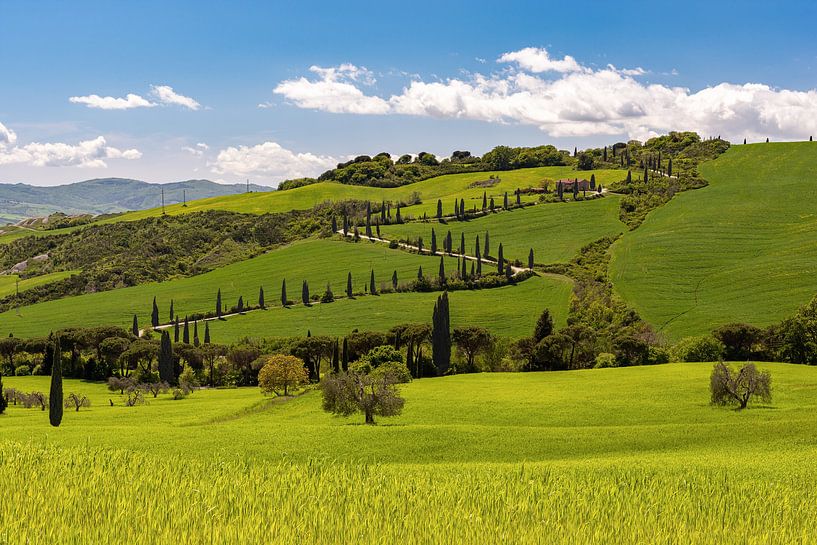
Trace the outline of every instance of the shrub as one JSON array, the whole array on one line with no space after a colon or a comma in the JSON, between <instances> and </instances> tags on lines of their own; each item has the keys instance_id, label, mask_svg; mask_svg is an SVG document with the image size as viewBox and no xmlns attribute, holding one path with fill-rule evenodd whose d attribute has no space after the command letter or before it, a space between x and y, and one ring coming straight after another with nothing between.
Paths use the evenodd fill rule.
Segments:
<instances>
[{"instance_id":1,"label":"shrub","mask_svg":"<svg viewBox=\"0 0 817 545\"><path fill-rule=\"evenodd\" d=\"M272 393L285 396L289 395L289 390L294 387L307 383L309 379L307 371L303 360L297 357L289 355L276 354L265 358L265 363L259 372L258 377L259 386L264 393Z\"/></svg>"},{"instance_id":2,"label":"shrub","mask_svg":"<svg viewBox=\"0 0 817 545\"><path fill-rule=\"evenodd\" d=\"M724 347L722 343L713 337L709 336L702 336L700 337L688 337L683 339L674 345L670 351L670 356L673 361L684 362L701 362L716 361L723 355Z\"/></svg>"},{"instance_id":3,"label":"shrub","mask_svg":"<svg viewBox=\"0 0 817 545\"><path fill-rule=\"evenodd\" d=\"M607 368L618 367L615 354L602 352L598 354L595 359L594 368L598 369L601 368Z\"/></svg>"},{"instance_id":4,"label":"shrub","mask_svg":"<svg viewBox=\"0 0 817 545\"><path fill-rule=\"evenodd\" d=\"M27 365L21 365L15 368L15 376L29 376L33 373L31 373L31 368Z\"/></svg>"},{"instance_id":5,"label":"shrub","mask_svg":"<svg viewBox=\"0 0 817 545\"><path fill-rule=\"evenodd\" d=\"M664 347L651 345L649 349L647 361L646 363L650 365L659 364L664 364L670 362L670 355L668 350Z\"/></svg>"}]
</instances>

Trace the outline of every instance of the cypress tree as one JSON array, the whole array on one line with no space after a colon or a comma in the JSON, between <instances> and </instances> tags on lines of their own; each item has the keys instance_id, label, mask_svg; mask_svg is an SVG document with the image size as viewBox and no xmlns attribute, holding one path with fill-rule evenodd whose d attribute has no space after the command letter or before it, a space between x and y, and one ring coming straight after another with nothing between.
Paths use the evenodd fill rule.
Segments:
<instances>
[{"instance_id":1,"label":"cypress tree","mask_svg":"<svg viewBox=\"0 0 817 545\"><path fill-rule=\"evenodd\" d=\"M151 323L154 328L159 327L159 312L155 295L153 301L153 306L151 316Z\"/></svg>"},{"instance_id":2,"label":"cypress tree","mask_svg":"<svg viewBox=\"0 0 817 545\"><path fill-rule=\"evenodd\" d=\"M348 218L344 213L343 220L343 234L344 236L348 236L349 225Z\"/></svg>"},{"instance_id":3,"label":"cypress tree","mask_svg":"<svg viewBox=\"0 0 817 545\"><path fill-rule=\"evenodd\" d=\"M486 231L485 235L484 250L483 255L486 257L490 256L489 231Z\"/></svg>"},{"instance_id":4,"label":"cypress tree","mask_svg":"<svg viewBox=\"0 0 817 545\"><path fill-rule=\"evenodd\" d=\"M530 248L528 259L528 268L532 270L534 266L534 253L533 248Z\"/></svg>"},{"instance_id":5,"label":"cypress tree","mask_svg":"<svg viewBox=\"0 0 817 545\"><path fill-rule=\"evenodd\" d=\"M370 281L370 290L369 290L372 295L377 295L377 291L375 279L375 275L373 269L371 270Z\"/></svg>"},{"instance_id":6,"label":"cypress tree","mask_svg":"<svg viewBox=\"0 0 817 545\"><path fill-rule=\"evenodd\" d=\"M361 239L360 238L358 227L359 226L355 225L353 231L353 239L356 243L357 242Z\"/></svg>"},{"instance_id":7,"label":"cypress tree","mask_svg":"<svg viewBox=\"0 0 817 545\"><path fill-rule=\"evenodd\" d=\"M167 331L163 330L161 334L160 347L158 359L158 365L159 377L161 381L171 384L175 382L175 379L173 369L173 355L170 337Z\"/></svg>"},{"instance_id":8,"label":"cypress tree","mask_svg":"<svg viewBox=\"0 0 817 545\"><path fill-rule=\"evenodd\" d=\"M440 264L439 269L439 280L441 284L445 282L446 277L445 275L444 260L444 256L441 256Z\"/></svg>"},{"instance_id":9,"label":"cypress tree","mask_svg":"<svg viewBox=\"0 0 817 545\"><path fill-rule=\"evenodd\" d=\"M627 184L631 184L632 182L632 174L630 170L628 170L627 175L626 182Z\"/></svg>"},{"instance_id":10,"label":"cypress tree","mask_svg":"<svg viewBox=\"0 0 817 545\"><path fill-rule=\"evenodd\" d=\"M459 252L461 255L465 255L465 239L464 232L461 233L461 238Z\"/></svg>"},{"instance_id":11,"label":"cypress tree","mask_svg":"<svg viewBox=\"0 0 817 545\"><path fill-rule=\"evenodd\" d=\"M483 194L482 209L483 211L486 210L487 206L487 192L484 191Z\"/></svg>"},{"instance_id":12,"label":"cypress tree","mask_svg":"<svg viewBox=\"0 0 817 545\"><path fill-rule=\"evenodd\" d=\"M454 207L454 215L458 220L460 216L459 207L459 203L455 198Z\"/></svg>"},{"instance_id":13,"label":"cypress tree","mask_svg":"<svg viewBox=\"0 0 817 545\"><path fill-rule=\"evenodd\" d=\"M183 342L186 344L190 344L190 338L189 321L188 316L185 316L184 322L183 333Z\"/></svg>"},{"instance_id":14,"label":"cypress tree","mask_svg":"<svg viewBox=\"0 0 817 545\"><path fill-rule=\"evenodd\" d=\"M649 179L648 170L646 166L644 170L643 179L644 183L647 183Z\"/></svg>"},{"instance_id":15,"label":"cypress tree","mask_svg":"<svg viewBox=\"0 0 817 545\"><path fill-rule=\"evenodd\" d=\"M60 427L63 414L63 391L62 368L62 353L59 335L54 340L54 358L52 364L50 389L49 400L49 420L51 425L55 427Z\"/></svg>"},{"instance_id":16,"label":"cypress tree","mask_svg":"<svg viewBox=\"0 0 817 545\"><path fill-rule=\"evenodd\" d=\"M770 141L768 137L766 139L766 143L770 143L768 142Z\"/></svg>"},{"instance_id":17,"label":"cypress tree","mask_svg":"<svg viewBox=\"0 0 817 545\"><path fill-rule=\"evenodd\" d=\"M335 374L340 372L340 355L339 340L335 338L333 345L331 365L332 370Z\"/></svg>"},{"instance_id":18,"label":"cypress tree","mask_svg":"<svg viewBox=\"0 0 817 545\"><path fill-rule=\"evenodd\" d=\"M393 289L396 290L398 286L398 280L397 271L395 270L394 269L392 277L392 281Z\"/></svg>"},{"instance_id":19,"label":"cypress tree","mask_svg":"<svg viewBox=\"0 0 817 545\"><path fill-rule=\"evenodd\" d=\"M222 304L221 291L219 287L217 294L216 305L216 314L218 319L222 319Z\"/></svg>"},{"instance_id":20,"label":"cypress tree","mask_svg":"<svg viewBox=\"0 0 817 545\"><path fill-rule=\"evenodd\" d=\"M423 239L422 237L418 237L417 245L417 249L418 253L422 254L424 248Z\"/></svg>"},{"instance_id":21,"label":"cypress tree","mask_svg":"<svg viewBox=\"0 0 817 545\"><path fill-rule=\"evenodd\" d=\"M744 138L743 143L744 145L748 143L747 142L746 138Z\"/></svg>"},{"instance_id":22,"label":"cypress tree","mask_svg":"<svg viewBox=\"0 0 817 545\"><path fill-rule=\"evenodd\" d=\"M2 373L0 373L0 414L4 413L6 409L8 404L4 394L3 391L2 377Z\"/></svg>"},{"instance_id":23,"label":"cypress tree","mask_svg":"<svg viewBox=\"0 0 817 545\"><path fill-rule=\"evenodd\" d=\"M667 174L668 176L672 176L672 158L670 157L668 161Z\"/></svg>"},{"instance_id":24,"label":"cypress tree","mask_svg":"<svg viewBox=\"0 0 817 545\"><path fill-rule=\"evenodd\" d=\"M449 255L453 253L452 237L450 229L447 233L445 243L446 241L446 250Z\"/></svg>"},{"instance_id":25,"label":"cypress tree","mask_svg":"<svg viewBox=\"0 0 817 545\"><path fill-rule=\"evenodd\" d=\"M344 336L341 356L342 370L344 371L348 371L349 359L348 338Z\"/></svg>"},{"instance_id":26,"label":"cypress tree","mask_svg":"<svg viewBox=\"0 0 817 545\"><path fill-rule=\"evenodd\" d=\"M492 196L490 200L490 205L489 207L491 212L493 213L495 210L495 204L494 199Z\"/></svg>"},{"instance_id":27,"label":"cypress tree","mask_svg":"<svg viewBox=\"0 0 817 545\"><path fill-rule=\"evenodd\" d=\"M431 233L431 243L430 250L432 254L432 255L436 255L437 251L437 247L436 234L434 228L432 228Z\"/></svg>"},{"instance_id":28,"label":"cypress tree","mask_svg":"<svg viewBox=\"0 0 817 545\"><path fill-rule=\"evenodd\" d=\"M419 378L414 368L413 353L413 345L410 341L407 345L406 362L406 366L414 378Z\"/></svg>"},{"instance_id":29,"label":"cypress tree","mask_svg":"<svg viewBox=\"0 0 817 545\"><path fill-rule=\"evenodd\" d=\"M204 344L210 344L211 340L209 328L209 322L205 320L205 329L204 340Z\"/></svg>"},{"instance_id":30,"label":"cypress tree","mask_svg":"<svg viewBox=\"0 0 817 545\"><path fill-rule=\"evenodd\" d=\"M574 147L574 152L573 156L576 157L577 157L577 147Z\"/></svg>"},{"instance_id":31,"label":"cypress tree","mask_svg":"<svg viewBox=\"0 0 817 545\"><path fill-rule=\"evenodd\" d=\"M437 208L436 217L437 219L441 219L443 214L442 203L440 199L438 199L437 204Z\"/></svg>"},{"instance_id":32,"label":"cypress tree","mask_svg":"<svg viewBox=\"0 0 817 545\"><path fill-rule=\"evenodd\" d=\"M464 221L465 218L465 208L464 199L461 199L460 201L460 205L461 217Z\"/></svg>"},{"instance_id":33,"label":"cypress tree","mask_svg":"<svg viewBox=\"0 0 817 545\"><path fill-rule=\"evenodd\" d=\"M260 309L264 309L267 307L265 306L264 291L262 285L259 289L259 297L258 299L259 303L258 302Z\"/></svg>"},{"instance_id":34,"label":"cypress tree","mask_svg":"<svg viewBox=\"0 0 817 545\"><path fill-rule=\"evenodd\" d=\"M397 206L396 215L396 221L399 225L400 224L402 223L401 210L401 206L399 202L398 202Z\"/></svg>"},{"instance_id":35,"label":"cypress tree","mask_svg":"<svg viewBox=\"0 0 817 545\"><path fill-rule=\"evenodd\" d=\"M282 281L281 298L281 302L282 306L286 307L288 304L287 292L286 285L286 281L284 278Z\"/></svg>"},{"instance_id":36,"label":"cypress tree","mask_svg":"<svg viewBox=\"0 0 817 545\"><path fill-rule=\"evenodd\" d=\"M478 234L476 237L475 249L476 265L476 274L481 276L481 265L480 242Z\"/></svg>"},{"instance_id":37,"label":"cypress tree","mask_svg":"<svg viewBox=\"0 0 817 545\"><path fill-rule=\"evenodd\" d=\"M194 327L193 342L194 346L198 347L200 344L199 336L198 335L197 320L195 320L194 323Z\"/></svg>"},{"instance_id":38,"label":"cypress tree","mask_svg":"<svg viewBox=\"0 0 817 545\"><path fill-rule=\"evenodd\" d=\"M386 223L386 206L385 201L381 201L380 218L380 223Z\"/></svg>"},{"instance_id":39,"label":"cypress tree","mask_svg":"<svg viewBox=\"0 0 817 545\"><path fill-rule=\"evenodd\" d=\"M331 221L331 229L333 234L337 233L338 229L336 217L333 214Z\"/></svg>"},{"instance_id":40,"label":"cypress tree","mask_svg":"<svg viewBox=\"0 0 817 545\"><path fill-rule=\"evenodd\" d=\"M237 310L239 314L243 313L244 308L243 297L244 296L240 296L237 305Z\"/></svg>"},{"instance_id":41,"label":"cypress tree","mask_svg":"<svg viewBox=\"0 0 817 545\"><path fill-rule=\"evenodd\" d=\"M498 271L500 275L504 272L504 268L503 249L502 243L500 243L498 249L498 259L497 257Z\"/></svg>"},{"instance_id":42,"label":"cypress tree","mask_svg":"<svg viewBox=\"0 0 817 545\"><path fill-rule=\"evenodd\" d=\"M418 280L423 280L423 273L422 266L419 266L417 276Z\"/></svg>"},{"instance_id":43,"label":"cypress tree","mask_svg":"<svg viewBox=\"0 0 817 545\"><path fill-rule=\"evenodd\" d=\"M504 194L503 201L503 207L506 211L509 207L509 203L507 190Z\"/></svg>"},{"instance_id":44,"label":"cypress tree","mask_svg":"<svg viewBox=\"0 0 817 545\"><path fill-rule=\"evenodd\" d=\"M365 233L367 237L371 238L372 236L371 220L370 213L367 213L365 228Z\"/></svg>"},{"instance_id":45,"label":"cypress tree","mask_svg":"<svg viewBox=\"0 0 817 545\"><path fill-rule=\"evenodd\" d=\"M472 260L471 264L470 277L471 278L473 279L475 275L475 264Z\"/></svg>"},{"instance_id":46,"label":"cypress tree","mask_svg":"<svg viewBox=\"0 0 817 545\"><path fill-rule=\"evenodd\" d=\"M467 280L467 260L463 255L462 262L461 273L461 277L463 280Z\"/></svg>"},{"instance_id":47,"label":"cypress tree","mask_svg":"<svg viewBox=\"0 0 817 545\"><path fill-rule=\"evenodd\" d=\"M382 238L381 236L380 225L378 222L376 225L376 232L377 238Z\"/></svg>"},{"instance_id":48,"label":"cypress tree","mask_svg":"<svg viewBox=\"0 0 817 545\"><path fill-rule=\"evenodd\" d=\"M510 261L507 261L506 264L505 273L507 278L510 279L513 275L512 265L511 265Z\"/></svg>"},{"instance_id":49,"label":"cypress tree","mask_svg":"<svg viewBox=\"0 0 817 545\"><path fill-rule=\"evenodd\" d=\"M813 136L810 136L809 138L809 142L813 142Z\"/></svg>"},{"instance_id":50,"label":"cypress tree","mask_svg":"<svg viewBox=\"0 0 817 545\"><path fill-rule=\"evenodd\" d=\"M132 328L132 332L135 337L139 337L139 332L138 319L136 314L133 315Z\"/></svg>"},{"instance_id":51,"label":"cypress tree","mask_svg":"<svg viewBox=\"0 0 817 545\"><path fill-rule=\"evenodd\" d=\"M353 297L353 293L352 278L351 272L348 272L347 279L346 294L348 298L352 298Z\"/></svg>"},{"instance_id":52,"label":"cypress tree","mask_svg":"<svg viewBox=\"0 0 817 545\"><path fill-rule=\"evenodd\" d=\"M516 196L516 204L517 206L521 206L521 191L518 187L515 192Z\"/></svg>"},{"instance_id":53,"label":"cypress tree","mask_svg":"<svg viewBox=\"0 0 817 545\"><path fill-rule=\"evenodd\" d=\"M170 302L169 322L170 323L172 323L174 319L175 314L174 311L174 301L172 298Z\"/></svg>"},{"instance_id":54,"label":"cypress tree","mask_svg":"<svg viewBox=\"0 0 817 545\"><path fill-rule=\"evenodd\" d=\"M432 360L439 374L446 374L450 368L451 346L448 295L445 291L438 299L435 305L432 320Z\"/></svg>"},{"instance_id":55,"label":"cypress tree","mask_svg":"<svg viewBox=\"0 0 817 545\"><path fill-rule=\"evenodd\" d=\"M303 304L308 306L310 304L309 289L308 284L306 280L304 280L302 286L302 300Z\"/></svg>"},{"instance_id":56,"label":"cypress tree","mask_svg":"<svg viewBox=\"0 0 817 545\"><path fill-rule=\"evenodd\" d=\"M605 145L603 149L603 161L606 162L607 162L608 158L607 151L607 146Z\"/></svg>"},{"instance_id":57,"label":"cypress tree","mask_svg":"<svg viewBox=\"0 0 817 545\"><path fill-rule=\"evenodd\" d=\"M178 344L180 337L180 331L179 320L178 316L176 316L174 324L174 342Z\"/></svg>"}]
</instances>

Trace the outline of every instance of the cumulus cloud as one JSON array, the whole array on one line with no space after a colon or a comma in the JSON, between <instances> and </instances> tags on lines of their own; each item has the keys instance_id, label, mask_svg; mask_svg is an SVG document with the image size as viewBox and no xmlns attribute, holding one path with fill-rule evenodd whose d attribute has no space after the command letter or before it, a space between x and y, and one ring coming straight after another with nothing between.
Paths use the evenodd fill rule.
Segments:
<instances>
[{"instance_id":1,"label":"cumulus cloud","mask_svg":"<svg viewBox=\"0 0 817 545\"><path fill-rule=\"evenodd\" d=\"M285 179L315 176L337 164L337 158L315 155L311 153L297 153L284 148L275 142L268 141L261 144L250 146L228 147L219 151L216 160L209 164L213 172L220 175L251 176L277 181Z\"/></svg>"},{"instance_id":2,"label":"cumulus cloud","mask_svg":"<svg viewBox=\"0 0 817 545\"><path fill-rule=\"evenodd\" d=\"M73 96L69 98L69 102L77 104L83 104L90 108L106 110L124 110L138 108L152 107L157 105L137 94L129 93L125 98L108 96L100 96L95 94L84 96Z\"/></svg>"},{"instance_id":3,"label":"cumulus cloud","mask_svg":"<svg viewBox=\"0 0 817 545\"><path fill-rule=\"evenodd\" d=\"M151 94L157 98L160 103L171 105L179 105L192 110L197 110L201 108L201 105L195 100L193 98L176 93L172 87L167 85L151 85Z\"/></svg>"},{"instance_id":4,"label":"cumulus cloud","mask_svg":"<svg viewBox=\"0 0 817 545\"><path fill-rule=\"evenodd\" d=\"M551 136L625 135L631 138L644 139L669 130L694 130L705 135L721 135L734 138L801 138L817 132L817 90L802 91L781 89L758 83L721 83L696 91L685 88L641 82L638 78L647 72L642 68L619 69L612 65L598 69L585 68L570 56L553 60L544 49L526 48L499 56L498 62L516 64L513 69L490 75L477 74L440 81L412 80L400 93L385 97L367 94L355 81L338 76L342 71L326 69L312 70L320 78L311 80L303 78L281 82L274 90L297 106L338 113L387 114L469 119L498 123L515 123L536 126Z\"/></svg>"},{"instance_id":5,"label":"cumulus cloud","mask_svg":"<svg viewBox=\"0 0 817 545\"><path fill-rule=\"evenodd\" d=\"M193 110L201 109L201 105L193 98L176 93L172 87L167 85L151 85L150 94L155 98L155 102L134 93L129 93L124 97L102 96L95 94L84 96L73 96L68 98L71 103L82 104L90 108L106 110L125 110L137 108L150 108L160 105L178 105Z\"/></svg>"},{"instance_id":6,"label":"cumulus cloud","mask_svg":"<svg viewBox=\"0 0 817 545\"><path fill-rule=\"evenodd\" d=\"M16 139L15 133L0 123L0 165L13 164L26 164L32 166L73 166L93 168L107 167L106 159L120 159L133 160L141 158L142 153L135 149L122 150L116 147L108 146L105 138L101 136L91 140L82 141L77 144L55 143L42 143L34 142L19 146L15 145Z\"/></svg>"},{"instance_id":7,"label":"cumulus cloud","mask_svg":"<svg viewBox=\"0 0 817 545\"><path fill-rule=\"evenodd\" d=\"M582 66L571 56L567 55L561 60L551 58L547 50L543 48L528 47L517 51L504 53L499 58L497 62L504 63L515 63L522 69L533 73L552 72L566 73L573 72L586 72L590 70Z\"/></svg>"},{"instance_id":8,"label":"cumulus cloud","mask_svg":"<svg viewBox=\"0 0 817 545\"><path fill-rule=\"evenodd\" d=\"M205 143L197 143L194 147L190 146L186 146L182 147L182 150L187 152L195 156L202 157L205 151L209 150L209 146Z\"/></svg>"}]
</instances>

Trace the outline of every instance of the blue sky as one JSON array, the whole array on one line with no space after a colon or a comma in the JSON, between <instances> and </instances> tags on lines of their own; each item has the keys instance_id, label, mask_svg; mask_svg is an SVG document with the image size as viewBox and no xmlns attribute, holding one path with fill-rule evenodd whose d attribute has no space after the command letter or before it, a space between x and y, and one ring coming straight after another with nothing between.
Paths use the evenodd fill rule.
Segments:
<instances>
[{"instance_id":1,"label":"blue sky","mask_svg":"<svg viewBox=\"0 0 817 545\"><path fill-rule=\"evenodd\" d=\"M817 131L817 47L811 33L817 10L811 3L789 2L784 8L764 2L687 2L663 8L652 2L496 2L387 4L382 2L22 2L0 0L0 181L50 185L112 175L159 182L200 177L229 182L247 179L272 185L290 176L316 175L335 162L357 154L433 152L443 156L458 148L481 154L497 144L578 146L597 145L679 129L721 135L733 139L802 139Z\"/></svg>"}]
</instances>

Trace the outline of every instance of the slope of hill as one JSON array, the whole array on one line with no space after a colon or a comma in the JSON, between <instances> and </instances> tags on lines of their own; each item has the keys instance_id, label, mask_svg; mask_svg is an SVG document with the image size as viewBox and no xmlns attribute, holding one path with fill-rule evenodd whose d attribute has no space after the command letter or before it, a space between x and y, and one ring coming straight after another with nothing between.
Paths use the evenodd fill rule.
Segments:
<instances>
[{"instance_id":1,"label":"slope of hill","mask_svg":"<svg viewBox=\"0 0 817 545\"><path fill-rule=\"evenodd\" d=\"M166 204L182 203L183 199L192 200L246 192L247 186L243 184L220 184L205 180L192 180L163 184L153 184L137 180L117 178L104 178L50 187L0 183L0 223L17 221L22 218L47 215L57 211L69 214L101 214L160 207L162 187ZM268 191L267 187L250 185L251 191Z\"/></svg>"},{"instance_id":2,"label":"slope of hill","mask_svg":"<svg viewBox=\"0 0 817 545\"><path fill-rule=\"evenodd\" d=\"M701 166L701 173L711 183L708 188L678 195L668 204L652 213L640 228L627 234L615 245L611 265L611 277L618 292L649 321L671 338L707 333L719 325L736 321L768 325L789 315L817 293L817 212L817 142L736 145L719 158Z\"/></svg>"}]
</instances>

